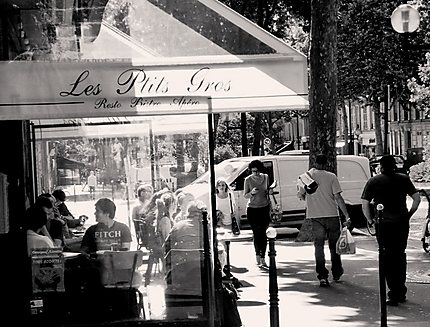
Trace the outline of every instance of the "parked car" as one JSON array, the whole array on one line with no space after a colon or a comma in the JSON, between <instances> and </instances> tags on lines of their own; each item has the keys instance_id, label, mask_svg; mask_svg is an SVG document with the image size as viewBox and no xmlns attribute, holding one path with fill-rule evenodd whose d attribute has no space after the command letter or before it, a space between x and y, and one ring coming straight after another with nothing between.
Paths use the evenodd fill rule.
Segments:
<instances>
[{"instance_id":1,"label":"parked car","mask_svg":"<svg viewBox=\"0 0 430 327\"><path fill-rule=\"evenodd\" d=\"M303 155L269 155L257 157L242 157L225 160L214 167L216 179L221 177L225 178L231 189L233 189L242 227L247 227L246 206L247 200L243 197L244 179L250 174L248 163L256 158L262 161L269 176L270 183L277 180L277 186L274 190L277 201L282 211L282 221L279 227L301 227L305 214L305 202L298 199L297 195L297 177L308 169L309 156ZM337 155L338 177L342 188L345 201L354 226L359 227L367 226L361 208L361 194L365 184L371 176L369 162L366 157L349 155ZM184 192L192 193L195 198L204 202L209 206L209 173L205 173L192 183L183 188Z\"/></svg>"},{"instance_id":2,"label":"parked car","mask_svg":"<svg viewBox=\"0 0 430 327\"><path fill-rule=\"evenodd\" d=\"M401 173L408 174L409 174L409 168L405 159L400 155L394 155L394 157L396 161L397 171ZM383 155L379 155L372 158L369 161L372 176L379 173L379 162Z\"/></svg>"}]
</instances>

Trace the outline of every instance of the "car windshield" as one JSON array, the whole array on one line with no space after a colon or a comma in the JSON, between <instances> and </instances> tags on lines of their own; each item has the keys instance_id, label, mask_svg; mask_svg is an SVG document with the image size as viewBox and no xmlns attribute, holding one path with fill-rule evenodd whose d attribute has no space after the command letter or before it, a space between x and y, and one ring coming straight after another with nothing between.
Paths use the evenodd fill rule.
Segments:
<instances>
[{"instance_id":1,"label":"car windshield","mask_svg":"<svg viewBox=\"0 0 430 327\"><path fill-rule=\"evenodd\" d=\"M232 176L236 176L236 171L240 169L247 163L242 160L238 161L231 160L233 161L228 160L220 163L214 166L215 174L215 180L219 178L224 178L229 183ZM202 175L191 184L204 183L208 183L209 181L209 173L208 171Z\"/></svg>"}]
</instances>

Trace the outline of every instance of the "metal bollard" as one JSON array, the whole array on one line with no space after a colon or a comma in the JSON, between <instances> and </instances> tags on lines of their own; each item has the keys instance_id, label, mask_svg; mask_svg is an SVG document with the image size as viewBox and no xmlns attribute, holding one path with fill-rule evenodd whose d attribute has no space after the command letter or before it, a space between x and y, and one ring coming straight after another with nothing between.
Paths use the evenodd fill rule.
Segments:
<instances>
[{"instance_id":1,"label":"metal bollard","mask_svg":"<svg viewBox=\"0 0 430 327\"><path fill-rule=\"evenodd\" d=\"M277 233L275 228L269 227L266 232L266 235L269 241L269 252L268 254L270 259L269 272L269 292L270 314L270 327L279 327L279 306L277 277L276 258L275 241Z\"/></svg>"},{"instance_id":2,"label":"metal bollard","mask_svg":"<svg viewBox=\"0 0 430 327\"><path fill-rule=\"evenodd\" d=\"M377 207L377 211L378 215L376 223L377 223L376 229L377 233L379 262L379 279L380 301L380 311L381 327L387 327L387 312L386 295L385 272L384 266L385 252L385 248L383 244L383 233L381 233L382 228L383 214L384 205L378 203Z\"/></svg>"}]
</instances>

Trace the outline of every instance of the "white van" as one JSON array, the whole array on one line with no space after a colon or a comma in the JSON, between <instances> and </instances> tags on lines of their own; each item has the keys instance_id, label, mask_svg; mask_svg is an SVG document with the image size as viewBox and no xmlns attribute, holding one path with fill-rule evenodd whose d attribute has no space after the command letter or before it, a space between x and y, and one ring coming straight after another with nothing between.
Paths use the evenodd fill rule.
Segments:
<instances>
[{"instance_id":1,"label":"white van","mask_svg":"<svg viewBox=\"0 0 430 327\"><path fill-rule=\"evenodd\" d=\"M302 224L305 213L305 202L297 199L297 182L298 176L308 170L309 155L285 155L281 154L255 157L243 157L228 159L215 166L215 179L223 177L234 191L235 199L238 206L240 221L243 227L247 227L246 212L247 199L243 198L244 178L249 175L248 164L253 160L257 159L263 162L271 183L277 179L277 186L275 190L275 195L283 213L281 226L298 227ZM345 201L354 226L359 227L365 226L365 220L361 210L361 194L365 184L371 176L369 162L365 157L349 155L337 155L337 162L338 178L343 191L342 194ZM189 185L184 187L184 191L191 193L198 199L203 201L209 206L208 184L209 176L208 171Z\"/></svg>"}]
</instances>

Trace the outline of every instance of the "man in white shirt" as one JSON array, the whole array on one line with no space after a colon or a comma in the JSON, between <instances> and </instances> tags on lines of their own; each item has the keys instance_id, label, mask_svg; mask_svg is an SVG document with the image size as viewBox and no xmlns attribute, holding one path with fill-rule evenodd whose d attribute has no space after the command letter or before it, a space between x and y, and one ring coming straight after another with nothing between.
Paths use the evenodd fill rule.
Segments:
<instances>
[{"instance_id":1,"label":"man in white shirt","mask_svg":"<svg viewBox=\"0 0 430 327\"><path fill-rule=\"evenodd\" d=\"M95 191L97 184L97 179L94 173L94 171L90 171L90 175L88 176L87 183L89 187L90 197L90 199L94 200L95 198Z\"/></svg>"},{"instance_id":2,"label":"man in white shirt","mask_svg":"<svg viewBox=\"0 0 430 327\"><path fill-rule=\"evenodd\" d=\"M350 220L344 200L341 194L342 190L336 175L324 169L327 162L327 157L322 154L316 156L315 168L308 170L311 177L319 186L313 194L306 193L302 183L298 185L298 198L306 200L306 218L311 219L312 223L312 229L314 240L316 267L317 277L320 281L320 286L323 287L329 286L328 278L329 272L325 266L324 244L327 236L331 257L331 268L333 280L338 282L344 271L342 265L340 255L336 253L336 243L340 235L340 229L341 225L339 216L338 207L341 209L346 219L345 226L350 226Z\"/></svg>"}]
</instances>

